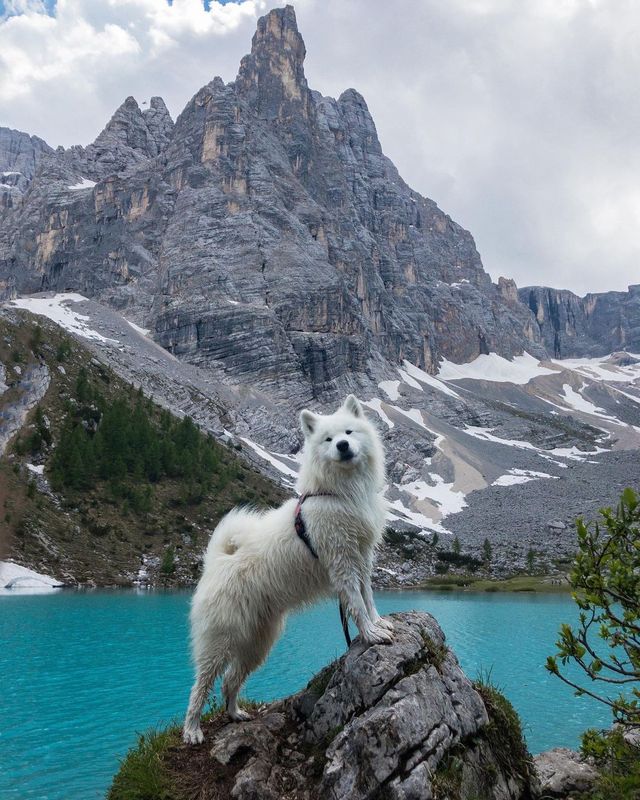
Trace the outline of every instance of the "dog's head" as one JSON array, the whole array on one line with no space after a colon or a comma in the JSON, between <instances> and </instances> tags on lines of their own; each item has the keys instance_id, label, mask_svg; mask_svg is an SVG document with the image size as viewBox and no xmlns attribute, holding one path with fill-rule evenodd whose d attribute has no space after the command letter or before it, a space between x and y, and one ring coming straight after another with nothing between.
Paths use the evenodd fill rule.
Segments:
<instances>
[{"instance_id":1,"label":"dog's head","mask_svg":"<svg viewBox=\"0 0 640 800\"><path fill-rule=\"evenodd\" d=\"M376 429L366 418L361 404L354 395L349 395L337 411L331 415L319 415L304 409L300 415L300 421L305 440L303 467L317 478L339 481L347 479L351 476L367 476L376 482L376 488L381 488L384 480L384 456L382 446Z\"/></svg>"}]
</instances>

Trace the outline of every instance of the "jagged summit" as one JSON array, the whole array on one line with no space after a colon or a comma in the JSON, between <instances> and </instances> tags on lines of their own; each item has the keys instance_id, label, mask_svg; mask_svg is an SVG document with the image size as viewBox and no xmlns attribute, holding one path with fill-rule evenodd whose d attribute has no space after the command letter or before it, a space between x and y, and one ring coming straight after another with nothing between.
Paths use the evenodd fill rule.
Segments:
<instances>
[{"instance_id":1,"label":"jagged summit","mask_svg":"<svg viewBox=\"0 0 640 800\"><path fill-rule=\"evenodd\" d=\"M242 59L236 82L237 92L263 117L271 120L282 119L283 114L289 118L297 113L304 115L308 113L310 98L303 66L306 50L304 42L298 30L294 8L289 4L283 9L275 9L259 19L252 43L251 53Z\"/></svg>"},{"instance_id":2,"label":"jagged summit","mask_svg":"<svg viewBox=\"0 0 640 800\"><path fill-rule=\"evenodd\" d=\"M276 400L330 400L348 390L369 391L406 359L433 374L443 357L459 363L492 351L508 357L527 351L540 357L553 352L536 314L508 280L494 286L482 265L472 237L427 198L410 189L383 152L366 101L355 89L348 89L336 100L309 89L304 73L305 48L292 5L270 11L258 21L250 53L242 59L236 82L226 84L218 77L196 92L174 124L161 98L155 97L143 112L132 96L126 99L91 146L33 154L35 166L0 215L0 280L5 297L47 288L74 290L129 311L152 330L157 342L182 359L220 370L231 382L268 392ZM637 324L624 318L615 350L635 340Z\"/></svg>"}]
</instances>

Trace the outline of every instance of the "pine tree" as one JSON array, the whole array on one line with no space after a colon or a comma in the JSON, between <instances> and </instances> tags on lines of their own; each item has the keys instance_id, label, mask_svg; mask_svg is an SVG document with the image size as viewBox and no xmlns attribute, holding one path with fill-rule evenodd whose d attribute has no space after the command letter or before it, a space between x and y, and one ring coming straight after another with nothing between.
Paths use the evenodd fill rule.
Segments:
<instances>
[{"instance_id":1,"label":"pine tree","mask_svg":"<svg viewBox=\"0 0 640 800\"><path fill-rule=\"evenodd\" d=\"M491 563L492 555L492 547L490 542L488 538L485 538L483 545L483 561L487 564Z\"/></svg>"}]
</instances>

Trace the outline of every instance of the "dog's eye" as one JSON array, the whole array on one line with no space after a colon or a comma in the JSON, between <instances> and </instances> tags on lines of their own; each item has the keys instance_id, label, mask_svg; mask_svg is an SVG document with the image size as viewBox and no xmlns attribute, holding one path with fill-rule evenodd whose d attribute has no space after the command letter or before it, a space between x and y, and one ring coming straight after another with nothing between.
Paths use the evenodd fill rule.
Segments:
<instances>
[{"instance_id":1,"label":"dog's eye","mask_svg":"<svg viewBox=\"0 0 640 800\"><path fill-rule=\"evenodd\" d=\"M325 441L330 442L332 441L332 437L327 437Z\"/></svg>"},{"instance_id":2,"label":"dog's eye","mask_svg":"<svg viewBox=\"0 0 640 800\"><path fill-rule=\"evenodd\" d=\"M346 435L348 435L352 434L352 430L347 430L345 431Z\"/></svg>"}]
</instances>

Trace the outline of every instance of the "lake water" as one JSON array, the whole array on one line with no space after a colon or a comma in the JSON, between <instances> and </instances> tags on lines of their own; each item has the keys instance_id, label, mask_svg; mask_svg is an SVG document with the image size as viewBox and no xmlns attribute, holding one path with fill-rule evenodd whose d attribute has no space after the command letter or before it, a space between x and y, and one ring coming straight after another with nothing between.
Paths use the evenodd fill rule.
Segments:
<instances>
[{"instance_id":1,"label":"lake water","mask_svg":"<svg viewBox=\"0 0 640 800\"><path fill-rule=\"evenodd\" d=\"M5 800L92 800L103 796L123 754L135 741L135 733L179 719L185 710L192 678L187 637L188 593L66 592L50 595L0 597L0 799ZM580 733L589 726L609 726L608 710L588 698L575 698L570 689L543 669L545 657L552 653L559 624L576 619L575 605L568 597L497 594L386 592L376 595L381 613L412 609L433 612L470 678L491 668L493 681L500 686L522 717L529 746L533 753L556 746L577 746ZM264 667L250 678L244 693L248 698L268 700L287 695L302 687L318 669L345 651L335 603L327 602L290 617L286 630Z\"/></svg>"}]
</instances>

